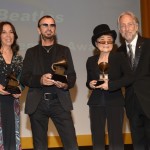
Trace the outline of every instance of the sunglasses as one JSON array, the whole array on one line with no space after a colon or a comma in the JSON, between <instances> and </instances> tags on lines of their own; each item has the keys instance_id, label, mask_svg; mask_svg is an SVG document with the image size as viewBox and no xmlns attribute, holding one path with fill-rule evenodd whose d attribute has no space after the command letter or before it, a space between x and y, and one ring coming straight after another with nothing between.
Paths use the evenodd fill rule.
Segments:
<instances>
[{"instance_id":1,"label":"sunglasses","mask_svg":"<svg viewBox=\"0 0 150 150\"><path fill-rule=\"evenodd\" d=\"M97 41L98 44L113 44L113 41Z\"/></svg>"},{"instance_id":2,"label":"sunglasses","mask_svg":"<svg viewBox=\"0 0 150 150\"><path fill-rule=\"evenodd\" d=\"M51 27L56 27L56 24L50 24L45 23L38 25L41 26L45 28L48 28L48 26Z\"/></svg>"}]
</instances>

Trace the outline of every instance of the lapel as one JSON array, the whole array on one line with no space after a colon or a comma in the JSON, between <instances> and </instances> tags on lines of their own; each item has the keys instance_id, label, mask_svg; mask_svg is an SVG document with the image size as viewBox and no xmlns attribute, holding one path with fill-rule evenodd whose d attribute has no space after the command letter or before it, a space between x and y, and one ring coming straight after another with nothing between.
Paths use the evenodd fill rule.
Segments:
<instances>
[{"instance_id":1,"label":"lapel","mask_svg":"<svg viewBox=\"0 0 150 150\"><path fill-rule=\"evenodd\" d=\"M133 70L137 70L136 69L138 65L141 54L142 50L142 46L144 42L143 38L140 36L138 36L137 45L136 43L135 57L134 61Z\"/></svg>"},{"instance_id":2,"label":"lapel","mask_svg":"<svg viewBox=\"0 0 150 150\"><path fill-rule=\"evenodd\" d=\"M43 54L41 50L42 49L40 44L39 43L37 54L38 58L37 56L38 60L38 62L37 62L39 66L40 67L36 67L39 68L39 72L44 73L44 66L43 68L44 65Z\"/></svg>"},{"instance_id":3,"label":"lapel","mask_svg":"<svg viewBox=\"0 0 150 150\"><path fill-rule=\"evenodd\" d=\"M142 48L142 46L144 42L143 38L140 36L138 36L138 38L136 46L135 55L133 67L131 67L130 60L128 56L127 51L126 45L125 42L122 46L122 50L125 54L125 55L128 60L130 66L133 71L135 71L138 65L141 54Z\"/></svg>"},{"instance_id":4,"label":"lapel","mask_svg":"<svg viewBox=\"0 0 150 150\"><path fill-rule=\"evenodd\" d=\"M33 54L32 58L33 56L33 62L29 62L31 63L34 63L33 74L43 74L44 72L44 66L43 68L44 64L43 55L41 49L41 45L40 44L36 46L35 46L32 54Z\"/></svg>"},{"instance_id":5,"label":"lapel","mask_svg":"<svg viewBox=\"0 0 150 150\"><path fill-rule=\"evenodd\" d=\"M93 62L93 66L95 66L95 71L98 76L99 76L100 72L100 70L98 64L98 60L100 55L98 54L94 56Z\"/></svg>"}]
</instances>

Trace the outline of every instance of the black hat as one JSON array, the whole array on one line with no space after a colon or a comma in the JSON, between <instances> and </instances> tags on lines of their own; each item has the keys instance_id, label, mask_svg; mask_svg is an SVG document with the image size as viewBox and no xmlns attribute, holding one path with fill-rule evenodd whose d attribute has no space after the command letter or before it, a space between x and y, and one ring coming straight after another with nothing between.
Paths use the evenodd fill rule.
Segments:
<instances>
[{"instance_id":1,"label":"black hat","mask_svg":"<svg viewBox=\"0 0 150 150\"><path fill-rule=\"evenodd\" d=\"M96 47L95 42L97 39L98 38L103 35L107 35L108 34L112 36L114 41L116 40L117 34L115 30L110 30L109 26L106 24L103 24L96 26L93 31L92 42L93 46Z\"/></svg>"}]
</instances>

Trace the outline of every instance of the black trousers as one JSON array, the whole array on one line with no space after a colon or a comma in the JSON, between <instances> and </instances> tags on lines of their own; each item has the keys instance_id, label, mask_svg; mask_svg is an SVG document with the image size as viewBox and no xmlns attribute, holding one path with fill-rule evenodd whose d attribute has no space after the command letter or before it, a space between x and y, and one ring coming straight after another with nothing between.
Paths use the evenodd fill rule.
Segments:
<instances>
[{"instance_id":1,"label":"black trousers","mask_svg":"<svg viewBox=\"0 0 150 150\"><path fill-rule=\"evenodd\" d=\"M123 124L124 110L123 106L113 107L115 106L105 106L107 107L101 106L90 106L90 114L91 130L92 134L93 150L105 150L105 135L106 119L107 121L108 132L109 142L109 150L124 150L123 136L122 132Z\"/></svg>"},{"instance_id":2,"label":"black trousers","mask_svg":"<svg viewBox=\"0 0 150 150\"><path fill-rule=\"evenodd\" d=\"M49 100L42 100L38 106L36 112L29 116L30 118L31 125L33 137L33 140L34 150L47 150L48 148L48 144L47 137L48 125L49 117L51 118L60 136L63 146L65 150L78 150L77 142L75 133L75 129L73 123L73 122L70 111L65 111L62 107L58 99L53 99Z\"/></svg>"},{"instance_id":3,"label":"black trousers","mask_svg":"<svg viewBox=\"0 0 150 150\"><path fill-rule=\"evenodd\" d=\"M131 131L132 139L134 150L150 150L150 118L147 117L141 107L137 97L136 96L135 94L134 96L134 100L133 98L134 102L133 109L134 110L132 116L129 116L130 127Z\"/></svg>"},{"instance_id":4,"label":"black trousers","mask_svg":"<svg viewBox=\"0 0 150 150\"><path fill-rule=\"evenodd\" d=\"M10 96L0 96L0 105L1 109L0 107L1 113L0 111L1 118L1 122L3 138L4 150L16 150L16 146L15 129L15 123L14 106L14 98Z\"/></svg>"}]
</instances>

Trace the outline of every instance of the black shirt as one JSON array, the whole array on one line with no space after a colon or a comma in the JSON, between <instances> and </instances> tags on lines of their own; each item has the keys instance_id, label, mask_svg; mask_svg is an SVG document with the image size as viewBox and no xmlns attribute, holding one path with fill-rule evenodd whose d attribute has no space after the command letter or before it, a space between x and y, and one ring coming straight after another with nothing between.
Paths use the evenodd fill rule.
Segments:
<instances>
[{"instance_id":1,"label":"black shirt","mask_svg":"<svg viewBox=\"0 0 150 150\"><path fill-rule=\"evenodd\" d=\"M51 46L43 46L45 47L41 46L42 54L42 56L40 56L44 58L44 66L43 66L45 71L45 75L47 73L49 73L53 74L54 73L52 69L51 68L52 63L55 63L53 62L52 61L52 57L54 53L55 49L55 45ZM43 86L43 93L56 93L55 90L55 86ZM47 51L48 50L50 51Z\"/></svg>"}]
</instances>

